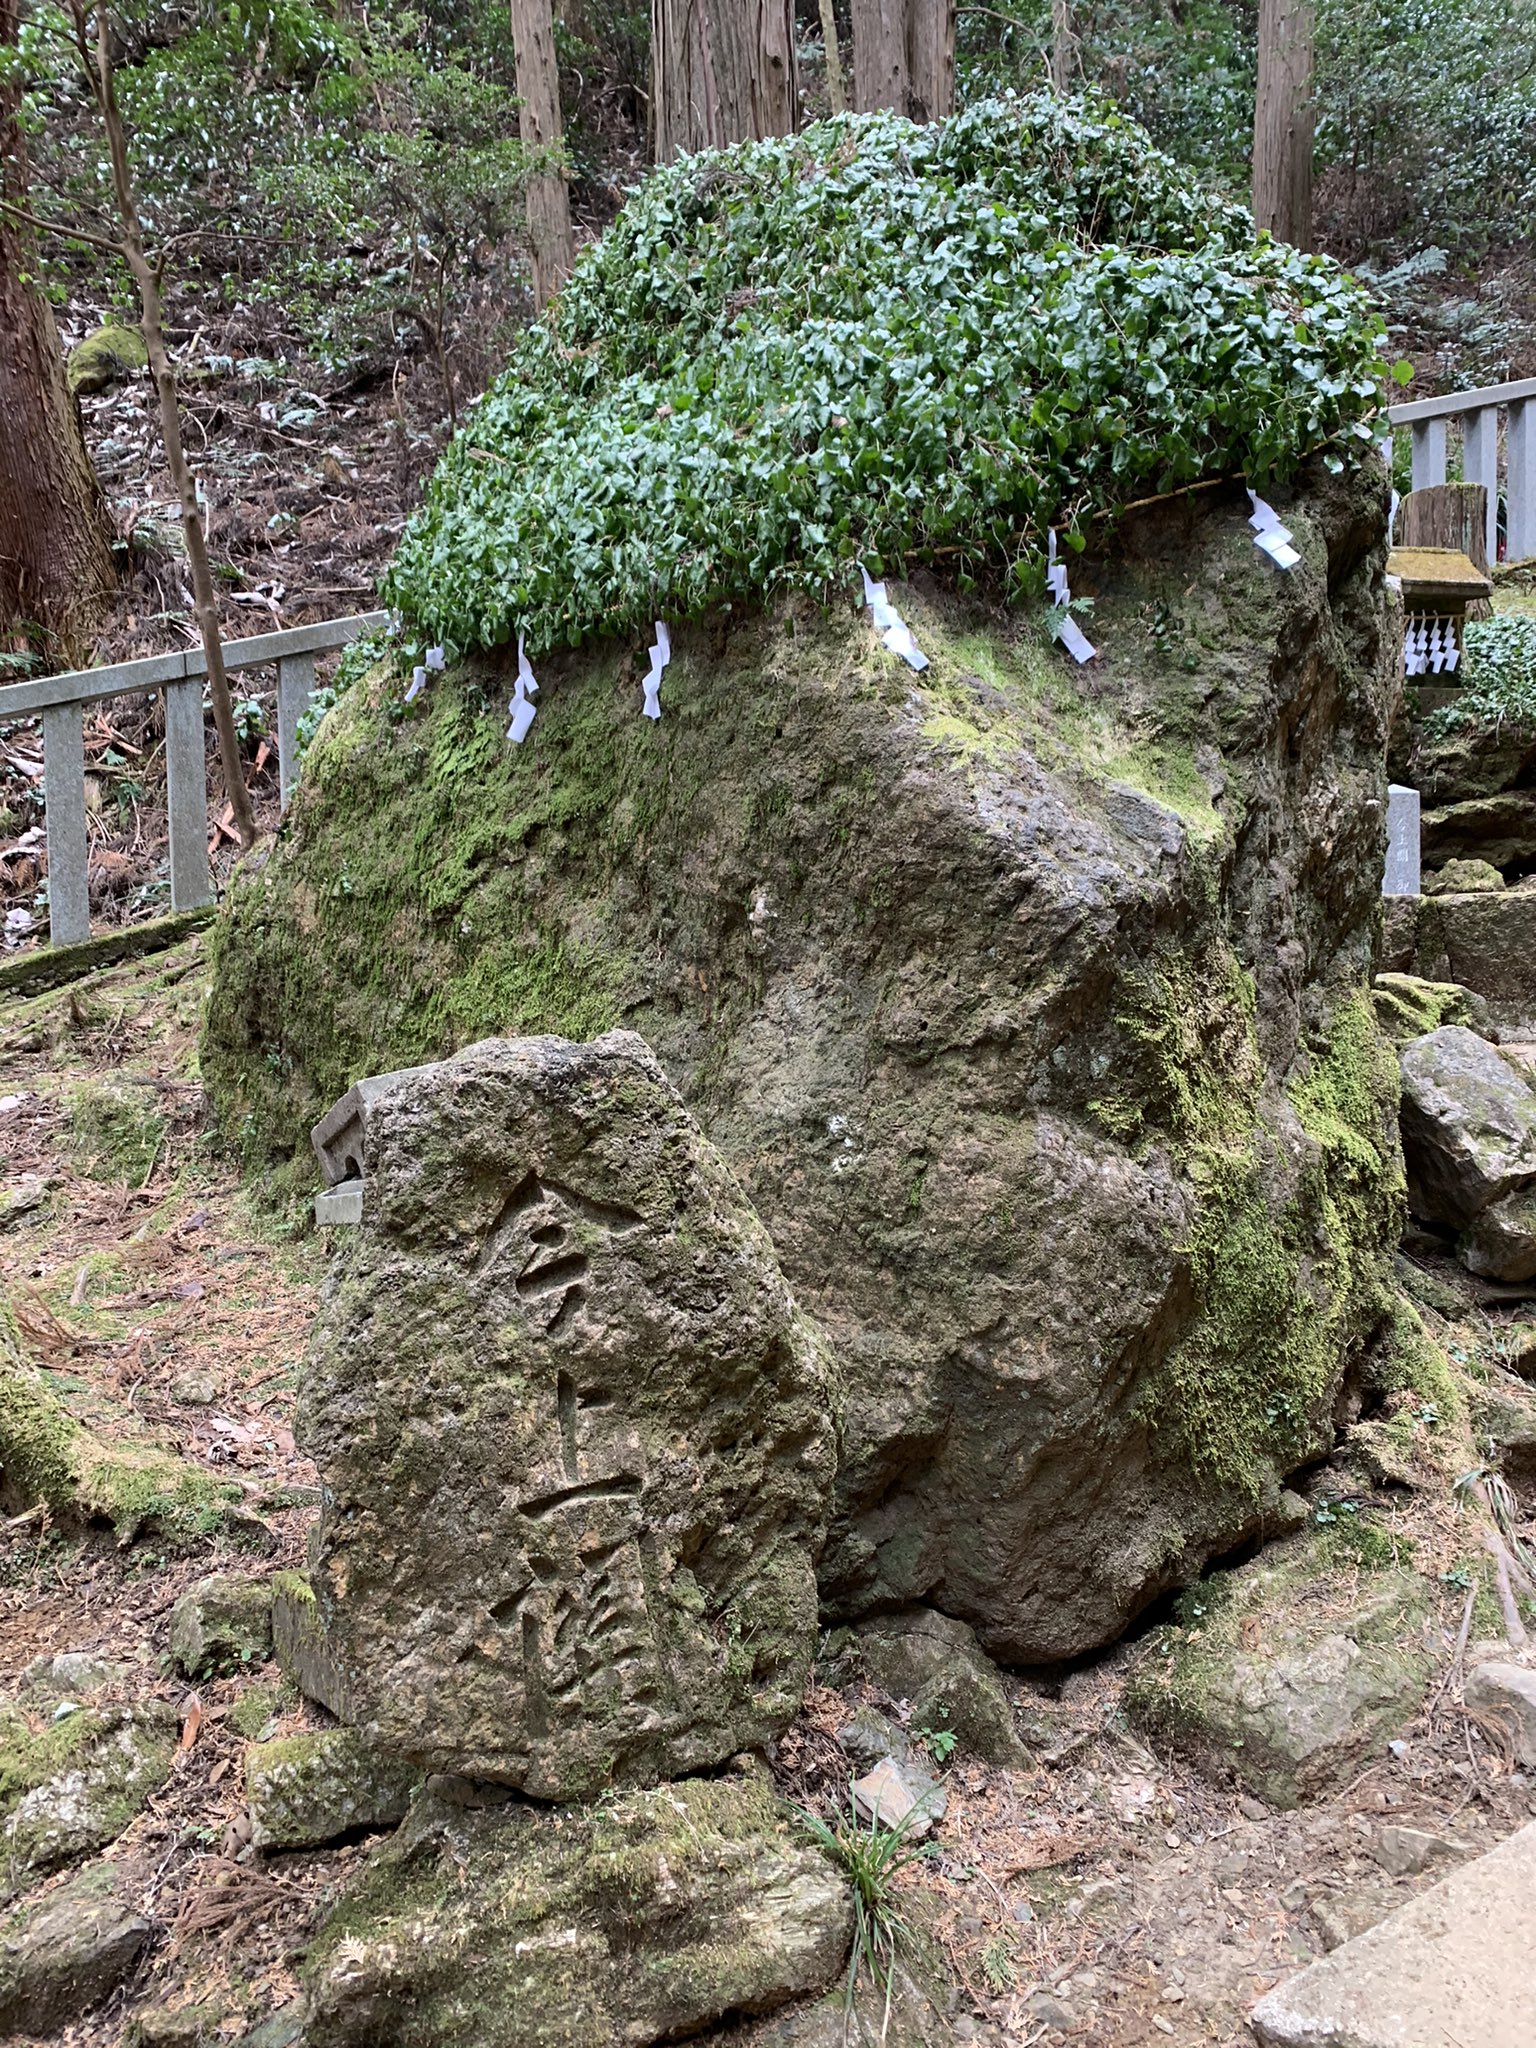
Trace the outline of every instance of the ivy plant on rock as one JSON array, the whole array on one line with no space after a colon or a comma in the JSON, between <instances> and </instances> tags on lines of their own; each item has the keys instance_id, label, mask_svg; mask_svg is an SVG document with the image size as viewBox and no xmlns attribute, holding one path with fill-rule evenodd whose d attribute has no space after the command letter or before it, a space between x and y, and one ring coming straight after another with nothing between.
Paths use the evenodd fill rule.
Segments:
<instances>
[{"instance_id":1,"label":"ivy plant on rock","mask_svg":"<svg viewBox=\"0 0 1536 2048\"><path fill-rule=\"evenodd\" d=\"M1255 237L1248 212L1216 201L1121 116L1041 93L983 101L933 128L886 113L837 117L792 136L689 157L650 176L562 289L550 324L533 326L442 461L386 577L385 594L429 640L469 649L525 636L529 653L730 603L757 606L791 588L848 587L858 557L876 567L934 560L963 585L990 568L1019 596L1043 591L1046 528L1081 531L1130 500L1226 472L1282 480L1323 444L1371 445L1381 405L1381 327L1364 294L1333 262Z\"/></svg>"}]
</instances>

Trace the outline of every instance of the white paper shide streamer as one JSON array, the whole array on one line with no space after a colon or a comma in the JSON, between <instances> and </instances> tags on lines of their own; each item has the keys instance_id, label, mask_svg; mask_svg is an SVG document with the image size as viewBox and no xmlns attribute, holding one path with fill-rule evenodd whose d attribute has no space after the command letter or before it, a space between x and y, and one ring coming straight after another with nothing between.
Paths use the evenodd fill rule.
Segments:
<instances>
[{"instance_id":1,"label":"white paper shide streamer","mask_svg":"<svg viewBox=\"0 0 1536 2048\"><path fill-rule=\"evenodd\" d=\"M1284 526L1272 507L1250 490L1249 495L1252 507L1249 523L1254 530L1256 548L1282 569L1290 571L1301 561L1300 555L1293 545L1293 533Z\"/></svg>"},{"instance_id":2,"label":"white paper shide streamer","mask_svg":"<svg viewBox=\"0 0 1536 2048\"><path fill-rule=\"evenodd\" d=\"M1453 618L1412 615L1405 622L1404 643L1404 671L1407 676L1453 672L1460 666L1456 622Z\"/></svg>"},{"instance_id":3,"label":"white paper shide streamer","mask_svg":"<svg viewBox=\"0 0 1536 2048\"><path fill-rule=\"evenodd\" d=\"M859 566L863 585L864 602L870 610L872 621L886 648L901 657L914 671L921 672L929 666L928 658L917 645L911 632L897 610L888 600L884 583L873 581L861 562Z\"/></svg>"},{"instance_id":4,"label":"white paper shide streamer","mask_svg":"<svg viewBox=\"0 0 1536 2048\"><path fill-rule=\"evenodd\" d=\"M1056 634L1059 641L1080 665L1096 657L1097 649L1085 636L1068 609L1070 598L1067 569L1058 558L1056 537L1053 530L1048 535L1048 556L1047 585L1055 606L1063 609L1063 616L1056 623Z\"/></svg>"},{"instance_id":5,"label":"white paper shide streamer","mask_svg":"<svg viewBox=\"0 0 1536 2048\"><path fill-rule=\"evenodd\" d=\"M525 653L524 636L520 633L518 639L518 669L513 695L509 702L510 721L507 736L514 744L520 744L527 734L536 714L536 708L531 700L537 693L539 687Z\"/></svg>"},{"instance_id":6,"label":"white paper shide streamer","mask_svg":"<svg viewBox=\"0 0 1536 2048\"><path fill-rule=\"evenodd\" d=\"M429 672L441 673L446 667L445 649L441 646L427 650L423 663L414 667L412 681L405 695L405 703L412 703L427 683Z\"/></svg>"},{"instance_id":7,"label":"white paper shide streamer","mask_svg":"<svg viewBox=\"0 0 1536 2048\"><path fill-rule=\"evenodd\" d=\"M642 715L653 720L659 720L661 713L659 694L663 674L670 661L671 653L669 627L659 619L655 624L655 640L650 649L650 669L643 681L644 697Z\"/></svg>"}]
</instances>

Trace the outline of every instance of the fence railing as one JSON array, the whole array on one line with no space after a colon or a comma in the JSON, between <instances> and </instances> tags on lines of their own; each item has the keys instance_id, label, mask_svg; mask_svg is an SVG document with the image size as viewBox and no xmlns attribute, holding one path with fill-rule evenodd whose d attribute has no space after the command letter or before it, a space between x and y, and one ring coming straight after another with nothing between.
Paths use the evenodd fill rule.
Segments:
<instances>
[{"instance_id":1,"label":"fence railing","mask_svg":"<svg viewBox=\"0 0 1536 2048\"><path fill-rule=\"evenodd\" d=\"M206 658L201 648L0 687L0 721L41 716L43 732L50 944L73 944L90 938L89 853L84 750L85 706L126 693L158 688L164 697L171 909L190 910L214 900L208 845L207 774L203 698ZM385 624L386 613L374 612L223 643L227 671L277 664L277 742L280 797L285 805L297 773L296 728L315 689L315 658Z\"/></svg>"},{"instance_id":2,"label":"fence railing","mask_svg":"<svg viewBox=\"0 0 1536 2048\"><path fill-rule=\"evenodd\" d=\"M1447 423L1461 421L1463 481L1487 487L1487 560L1496 563L1500 496L1500 412L1506 415L1504 481L1506 559L1512 562L1536 555L1536 378L1400 404L1389 409L1388 418L1393 429L1408 428L1412 437L1412 487L1415 491L1447 482Z\"/></svg>"}]
</instances>

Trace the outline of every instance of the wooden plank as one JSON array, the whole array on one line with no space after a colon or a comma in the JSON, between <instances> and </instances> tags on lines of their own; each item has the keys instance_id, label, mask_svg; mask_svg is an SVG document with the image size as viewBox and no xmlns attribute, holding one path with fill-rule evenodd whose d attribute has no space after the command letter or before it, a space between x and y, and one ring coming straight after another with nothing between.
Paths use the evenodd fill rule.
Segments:
<instances>
[{"instance_id":1,"label":"wooden plank","mask_svg":"<svg viewBox=\"0 0 1536 2048\"><path fill-rule=\"evenodd\" d=\"M0 719L35 716L54 705L93 702L131 690L158 687L172 681L206 675L206 662L201 647L107 667L71 672L0 688ZM223 643L225 663L229 670L280 659L288 654L323 651L343 646L364 634L384 627L388 614L378 611Z\"/></svg>"},{"instance_id":2,"label":"wooden plank","mask_svg":"<svg viewBox=\"0 0 1536 2048\"><path fill-rule=\"evenodd\" d=\"M1395 427L1407 426L1427 420L1451 418L1489 406L1502 406L1536 397L1536 377L1518 381L1399 404L1388 408L1388 421Z\"/></svg>"},{"instance_id":3,"label":"wooden plank","mask_svg":"<svg viewBox=\"0 0 1536 2048\"><path fill-rule=\"evenodd\" d=\"M313 654L299 653L279 661L277 689L277 730L281 805L285 807L298 776L297 727L310 702L315 686L315 662Z\"/></svg>"},{"instance_id":4,"label":"wooden plank","mask_svg":"<svg viewBox=\"0 0 1536 2048\"><path fill-rule=\"evenodd\" d=\"M1446 477L1446 426L1443 419L1436 418L1422 421L1412 426L1412 488L1414 492L1444 484Z\"/></svg>"},{"instance_id":5,"label":"wooden plank","mask_svg":"<svg viewBox=\"0 0 1536 2048\"><path fill-rule=\"evenodd\" d=\"M168 949L211 920L215 913L211 905L105 931L78 944L29 950L0 960L0 998L19 999L57 987L96 971Z\"/></svg>"},{"instance_id":6,"label":"wooden plank","mask_svg":"<svg viewBox=\"0 0 1536 2048\"><path fill-rule=\"evenodd\" d=\"M1506 534L1506 560L1513 562L1536 556L1536 400L1510 407L1507 435Z\"/></svg>"},{"instance_id":7,"label":"wooden plank","mask_svg":"<svg viewBox=\"0 0 1536 2048\"><path fill-rule=\"evenodd\" d=\"M1449 550L1468 559L1480 576L1486 576L1488 560L1486 549L1486 490L1482 483L1447 484L1410 493L1400 509L1401 539L1398 554L1419 550Z\"/></svg>"},{"instance_id":8,"label":"wooden plank","mask_svg":"<svg viewBox=\"0 0 1536 2048\"><path fill-rule=\"evenodd\" d=\"M173 911L189 910L210 903L214 896L207 850L208 824L206 753L202 681L194 679L170 684L164 689L171 898Z\"/></svg>"},{"instance_id":9,"label":"wooden plank","mask_svg":"<svg viewBox=\"0 0 1536 2048\"><path fill-rule=\"evenodd\" d=\"M50 945L57 946L78 943L90 937L90 924L82 710L78 703L49 707L43 714Z\"/></svg>"}]
</instances>

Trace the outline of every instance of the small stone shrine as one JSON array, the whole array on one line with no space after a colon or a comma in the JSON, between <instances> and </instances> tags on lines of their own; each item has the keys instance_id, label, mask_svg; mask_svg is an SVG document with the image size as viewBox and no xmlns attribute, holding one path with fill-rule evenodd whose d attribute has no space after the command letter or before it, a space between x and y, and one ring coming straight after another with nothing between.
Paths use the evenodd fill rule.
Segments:
<instances>
[{"instance_id":1,"label":"small stone shrine","mask_svg":"<svg viewBox=\"0 0 1536 2048\"><path fill-rule=\"evenodd\" d=\"M1394 549L1388 559L1388 574L1400 582L1404 609L1404 674L1410 678L1432 675L1447 683L1457 676L1464 650L1464 629L1469 602L1489 596L1492 587L1488 576L1462 551L1448 548L1402 547Z\"/></svg>"},{"instance_id":2,"label":"small stone shrine","mask_svg":"<svg viewBox=\"0 0 1536 2048\"><path fill-rule=\"evenodd\" d=\"M313 1573L319 1609L351 1718L374 1741L428 1769L496 1780L552 1800L711 1768L769 1738L794 1715L808 1671L816 1625L815 1567L829 1513L834 1433L820 1342L793 1302L765 1230L640 1037L616 1031L586 1046L552 1038L489 1041L351 1096L347 1176L361 1181L361 1224L347 1233L311 1346L301 1428L325 1486Z\"/></svg>"}]
</instances>

